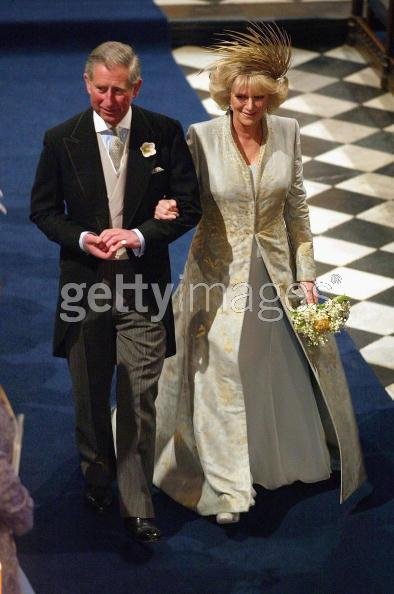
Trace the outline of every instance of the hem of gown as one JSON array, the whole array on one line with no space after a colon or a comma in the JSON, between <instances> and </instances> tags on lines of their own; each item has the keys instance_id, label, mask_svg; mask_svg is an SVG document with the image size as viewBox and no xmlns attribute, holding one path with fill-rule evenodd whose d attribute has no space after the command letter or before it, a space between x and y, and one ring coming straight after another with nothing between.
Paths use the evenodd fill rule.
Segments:
<instances>
[{"instance_id":1,"label":"hem of gown","mask_svg":"<svg viewBox=\"0 0 394 594\"><path fill-rule=\"evenodd\" d=\"M198 504L194 511L202 516L214 516L220 513L230 512L231 513L246 513L256 504L253 498L248 507L244 505L238 506L226 506L222 505L214 508L211 504L208 508L208 512L207 509L200 510ZM282 487L289 486L298 482L306 484L312 484L322 482L330 479L332 475L331 471L330 473L325 475L320 478L306 479L308 478L298 478L286 483L273 487L268 487L254 480L253 483L260 486L269 491L274 491Z\"/></svg>"},{"instance_id":2,"label":"hem of gown","mask_svg":"<svg viewBox=\"0 0 394 594\"><path fill-rule=\"evenodd\" d=\"M331 471L329 474L321 478L315 478L311 479L303 478L299 478L292 480L288 482L285 482L279 485L270 487L263 484L257 480L253 480L253 484L257 484L265 489L272 491L280 488L285 486L289 486L297 482L301 482L307 484L311 484L320 482L331 479L332 473Z\"/></svg>"},{"instance_id":3,"label":"hem of gown","mask_svg":"<svg viewBox=\"0 0 394 594\"><path fill-rule=\"evenodd\" d=\"M215 506L213 505L205 506L200 510L198 505L195 511L202 516L213 516L219 513L246 513L255 505L255 501L253 500L247 505L243 504L238 506L236 505L221 505Z\"/></svg>"}]
</instances>

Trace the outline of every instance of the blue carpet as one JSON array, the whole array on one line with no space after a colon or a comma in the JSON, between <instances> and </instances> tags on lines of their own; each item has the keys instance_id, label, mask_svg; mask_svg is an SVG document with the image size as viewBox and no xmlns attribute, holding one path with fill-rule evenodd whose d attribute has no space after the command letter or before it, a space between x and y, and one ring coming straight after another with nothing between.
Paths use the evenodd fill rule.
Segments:
<instances>
[{"instance_id":1,"label":"blue carpet","mask_svg":"<svg viewBox=\"0 0 394 594\"><path fill-rule=\"evenodd\" d=\"M80 22L84 24L94 22L101 23L105 21L110 21L116 24L120 22L129 21L137 25L141 22L148 22L152 25L155 21L160 21L162 29L166 29L166 23L160 10L149 0L118 0L111 6L107 0L11 0L0 5L0 23L20 25L26 23L36 23L34 24Z\"/></svg>"},{"instance_id":2,"label":"blue carpet","mask_svg":"<svg viewBox=\"0 0 394 594\"><path fill-rule=\"evenodd\" d=\"M28 221L29 194L44 130L87 106L81 75L87 53L94 45L110 37L134 43L142 59L144 85L137 103L180 119L185 129L191 122L207 119L204 111L169 54L166 22L150 0L116 2L116 14L103 1L46 2L17 0L0 6L0 31L3 48L0 57L2 143L0 147L0 182L9 214L0 218L1 236L0 303L1 311L0 378L17 411L27 414L21 476L36 500L36 520L33 532L18 541L21 563L38 594L167 594L211 593L254 594L263 592L281 594L388 594L394 581L391 559L393 534L394 407L346 333L338 339L357 412L372 492L360 502L359 497L341 507L338 502L338 476L318 485L294 485L271 493L260 489L255 508L236 526L224 528L183 509L158 491L154 496L158 519L167 538L154 547L133 545L125 540L116 508L100 521L84 509L81 498L81 480L73 437L73 413L68 375L64 361L51 358L51 339L57 282L58 247L49 243ZM188 237L177 244L173 251L175 280L182 268Z\"/></svg>"}]
</instances>

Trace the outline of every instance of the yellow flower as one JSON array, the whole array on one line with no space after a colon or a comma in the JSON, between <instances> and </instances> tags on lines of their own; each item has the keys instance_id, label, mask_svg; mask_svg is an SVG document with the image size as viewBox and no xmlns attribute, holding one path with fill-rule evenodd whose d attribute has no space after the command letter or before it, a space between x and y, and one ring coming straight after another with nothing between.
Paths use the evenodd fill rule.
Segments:
<instances>
[{"instance_id":1,"label":"yellow flower","mask_svg":"<svg viewBox=\"0 0 394 594\"><path fill-rule=\"evenodd\" d=\"M321 333L328 332L330 329L330 323L329 319L326 317L324 318L315 320L313 323L313 327L315 331Z\"/></svg>"}]
</instances>

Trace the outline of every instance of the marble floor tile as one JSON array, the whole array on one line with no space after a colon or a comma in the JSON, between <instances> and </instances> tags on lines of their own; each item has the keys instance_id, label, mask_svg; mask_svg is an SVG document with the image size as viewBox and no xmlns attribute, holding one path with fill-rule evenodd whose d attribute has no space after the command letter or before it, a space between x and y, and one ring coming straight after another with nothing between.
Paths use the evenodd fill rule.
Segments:
<instances>
[{"instance_id":1,"label":"marble floor tile","mask_svg":"<svg viewBox=\"0 0 394 594\"><path fill-rule=\"evenodd\" d=\"M368 331L360 330L346 325L346 330L354 342L356 346L359 350L365 346L381 338L381 336L372 332L370 328Z\"/></svg>"},{"instance_id":2,"label":"marble floor tile","mask_svg":"<svg viewBox=\"0 0 394 594\"><path fill-rule=\"evenodd\" d=\"M311 227L313 234L317 235L325 232L332 228L345 222L351 219L351 215L335 212L335 211L313 206L310 206L309 208Z\"/></svg>"},{"instance_id":3,"label":"marble floor tile","mask_svg":"<svg viewBox=\"0 0 394 594\"><path fill-rule=\"evenodd\" d=\"M388 336L394 332L394 307L389 306L376 303L372 301L366 301L355 304L351 307L350 314L347 324L350 327L366 331L371 331L382 336Z\"/></svg>"},{"instance_id":4,"label":"marble floor tile","mask_svg":"<svg viewBox=\"0 0 394 594\"><path fill-rule=\"evenodd\" d=\"M202 103L208 114L212 115L213 116L219 116L224 114L225 112L219 108L219 107L215 101L209 97L202 101Z\"/></svg>"},{"instance_id":5,"label":"marble floor tile","mask_svg":"<svg viewBox=\"0 0 394 594\"><path fill-rule=\"evenodd\" d=\"M326 118L328 119L322 119L302 127L300 130L301 134L343 143L352 143L362 139L376 132L376 129L372 127L341 121L340 124L337 120Z\"/></svg>"},{"instance_id":6,"label":"marble floor tile","mask_svg":"<svg viewBox=\"0 0 394 594\"><path fill-rule=\"evenodd\" d=\"M309 204L342 212L353 215L355 215L361 212L384 202L383 200L377 198L338 189L339 188L333 187L313 197L309 200Z\"/></svg>"},{"instance_id":7,"label":"marble floor tile","mask_svg":"<svg viewBox=\"0 0 394 594\"><path fill-rule=\"evenodd\" d=\"M371 363L369 363L370 368L374 373L379 380L383 387L384 386L391 385L394 381L394 370L387 367L383 366L383 364L379 365Z\"/></svg>"},{"instance_id":8,"label":"marble floor tile","mask_svg":"<svg viewBox=\"0 0 394 594\"><path fill-rule=\"evenodd\" d=\"M321 183L326 183L334 186L344 181L356 176L361 172L349 167L343 167L336 164L326 163L315 158L304 166L304 174L305 178L313 181L317 181Z\"/></svg>"},{"instance_id":9,"label":"marble floor tile","mask_svg":"<svg viewBox=\"0 0 394 594\"><path fill-rule=\"evenodd\" d=\"M333 49L326 52L325 53L326 56L358 63L361 64L365 64L366 62L365 58L353 47L345 44L346 45L339 46Z\"/></svg>"},{"instance_id":10,"label":"marble floor tile","mask_svg":"<svg viewBox=\"0 0 394 594\"><path fill-rule=\"evenodd\" d=\"M357 145L376 150L384 151L392 156L394 153L394 135L392 132L380 131L360 139L356 143Z\"/></svg>"},{"instance_id":11,"label":"marble floor tile","mask_svg":"<svg viewBox=\"0 0 394 594\"><path fill-rule=\"evenodd\" d=\"M337 147L338 147L339 143L327 140L320 138L309 136L305 136L301 134L301 144L302 154L313 157L327 152Z\"/></svg>"},{"instance_id":12,"label":"marble floor tile","mask_svg":"<svg viewBox=\"0 0 394 594\"><path fill-rule=\"evenodd\" d=\"M361 353L367 362L371 364L380 365L393 370L394 368L394 336L385 336L380 339L368 345L361 349Z\"/></svg>"},{"instance_id":13,"label":"marble floor tile","mask_svg":"<svg viewBox=\"0 0 394 594\"><path fill-rule=\"evenodd\" d=\"M294 89L303 92L312 92L322 88L329 85L338 79L324 75L311 73L306 73L301 70L293 69L288 72L289 86L290 89Z\"/></svg>"},{"instance_id":14,"label":"marble floor tile","mask_svg":"<svg viewBox=\"0 0 394 594\"><path fill-rule=\"evenodd\" d=\"M321 193L330 188L330 184L325 184L304 179L304 186L306 191L307 199L309 199Z\"/></svg>"},{"instance_id":15,"label":"marble floor tile","mask_svg":"<svg viewBox=\"0 0 394 594\"><path fill-rule=\"evenodd\" d=\"M319 89L319 93L339 99L353 101L361 104L375 98L381 94L381 90L373 87L362 85L341 80L334 82L334 83Z\"/></svg>"},{"instance_id":16,"label":"marble floor tile","mask_svg":"<svg viewBox=\"0 0 394 594\"><path fill-rule=\"evenodd\" d=\"M366 148L351 144L345 144L327 152L316 156L315 159L319 161L366 172L372 172L394 161L393 156L384 152Z\"/></svg>"},{"instance_id":17,"label":"marble floor tile","mask_svg":"<svg viewBox=\"0 0 394 594\"><path fill-rule=\"evenodd\" d=\"M315 258L317 261L338 266L343 266L374 252L376 248L373 248L350 242L319 235L314 237L313 243L314 247Z\"/></svg>"},{"instance_id":18,"label":"marble floor tile","mask_svg":"<svg viewBox=\"0 0 394 594\"><path fill-rule=\"evenodd\" d=\"M200 99L201 103L206 99L210 97L210 95L208 92L197 89L195 89L195 90L197 94Z\"/></svg>"},{"instance_id":19,"label":"marble floor tile","mask_svg":"<svg viewBox=\"0 0 394 594\"><path fill-rule=\"evenodd\" d=\"M206 70L202 72L196 72L192 74L187 75L186 78L191 87L195 89L204 91L209 92L209 74Z\"/></svg>"},{"instance_id":20,"label":"marble floor tile","mask_svg":"<svg viewBox=\"0 0 394 594\"><path fill-rule=\"evenodd\" d=\"M356 215L360 219L373 223L388 226L394 229L394 200L390 200L383 203Z\"/></svg>"},{"instance_id":21,"label":"marble floor tile","mask_svg":"<svg viewBox=\"0 0 394 594\"><path fill-rule=\"evenodd\" d=\"M366 272L373 271L372 273L392 278L394 277L394 258L388 257L386 253L382 252L381 250L377 250L352 262L351 267L354 269L361 270Z\"/></svg>"},{"instance_id":22,"label":"marble floor tile","mask_svg":"<svg viewBox=\"0 0 394 594\"><path fill-rule=\"evenodd\" d=\"M348 267L337 267L328 273L318 278L319 283L324 283L332 285L330 292L336 295L345 294L354 299L361 300L369 299L382 291L394 286L394 280L386 277L352 269ZM331 279L332 275L336 278L340 278L340 283L332 284ZM372 332L374 328L369 327Z\"/></svg>"},{"instance_id":23,"label":"marble floor tile","mask_svg":"<svg viewBox=\"0 0 394 594\"><path fill-rule=\"evenodd\" d=\"M393 383L388 386L386 386L386 390L390 397L394 400L394 383Z\"/></svg>"},{"instance_id":24,"label":"marble floor tile","mask_svg":"<svg viewBox=\"0 0 394 594\"><path fill-rule=\"evenodd\" d=\"M391 242L394 241L394 232L391 228L377 224L372 223L358 219L352 217L352 219L328 231L325 235L331 237L337 238L372 247L378 248Z\"/></svg>"},{"instance_id":25,"label":"marble floor tile","mask_svg":"<svg viewBox=\"0 0 394 594\"><path fill-rule=\"evenodd\" d=\"M381 247L380 250L390 253L393 253L394 255L394 242L391 242Z\"/></svg>"},{"instance_id":26,"label":"marble floor tile","mask_svg":"<svg viewBox=\"0 0 394 594\"><path fill-rule=\"evenodd\" d=\"M363 69L356 72L345 77L344 80L358 84L370 86L380 88L380 77L376 73L371 67L367 67Z\"/></svg>"},{"instance_id":27,"label":"marble floor tile","mask_svg":"<svg viewBox=\"0 0 394 594\"><path fill-rule=\"evenodd\" d=\"M297 119L300 127L302 127L319 120L319 116L305 113L302 113L288 109L286 109L281 106L275 113L280 116L285 117L293 118Z\"/></svg>"},{"instance_id":28,"label":"marble floor tile","mask_svg":"<svg viewBox=\"0 0 394 594\"><path fill-rule=\"evenodd\" d=\"M382 95L366 102L362 104L367 107L371 107L377 109L382 109L382 110L394 112L394 98L391 92L386 94Z\"/></svg>"},{"instance_id":29,"label":"marble floor tile","mask_svg":"<svg viewBox=\"0 0 394 594\"><path fill-rule=\"evenodd\" d=\"M389 177L392 179L394 179L394 162L393 162L375 171L375 173L382 175L384 175ZM394 154L393 150L392 153L393 154Z\"/></svg>"},{"instance_id":30,"label":"marble floor tile","mask_svg":"<svg viewBox=\"0 0 394 594\"><path fill-rule=\"evenodd\" d=\"M326 264L318 261L315 262L316 266L316 277L319 277L324 275L329 272L333 269L333 265ZM318 288L319 291L324 293L326 289L325 290L325 287Z\"/></svg>"},{"instance_id":31,"label":"marble floor tile","mask_svg":"<svg viewBox=\"0 0 394 594\"><path fill-rule=\"evenodd\" d=\"M333 76L337 78L344 78L349 79L347 77L358 72L362 69L362 64L359 64L330 57L326 55L321 55L310 61L302 65L301 70L308 72L313 72L319 74L323 73L328 76Z\"/></svg>"},{"instance_id":32,"label":"marble floor tile","mask_svg":"<svg viewBox=\"0 0 394 594\"><path fill-rule=\"evenodd\" d=\"M378 303L392 307L394 307L394 287L385 290L380 293L376 294L373 298L374 302ZM392 265L394 263L394 259L392 257L391 261ZM391 272L391 276L393 276L392 270Z\"/></svg>"},{"instance_id":33,"label":"marble floor tile","mask_svg":"<svg viewBox=\"0 0 394 594\"><path fill-rule=\"evenodd\" d=\"M369 196L373 196L390 200L394 198L393 180L386 176L374 173L365 173L344 181L336 185L338 188L351 191L358 193L365 194Z\"/></svg>"},{"instance_id":34,"label":"marble floor tile","mask_svg":"<svg viewBox=\"0 0 394 594\"><path fill-rule=\"evenodd\" d=\"M203 48L196 46L183 46L173 50L173 56L175 60L179 65L192 67L198 69L198 70L206 67L213 63L215 59L214 55Z\"/></svg>"},{"instance_id":35,"label":"marble floor tile","mask_svg":"<svg viewBox=\"0 0 394 594\"><path fill-rule=\"evenodd\" d=\"M305 49L297 48L293 48L292 54L292 58L291 67L296 68L305 63L319 56L319 52L312 51Z\"/></svg>"},{"instance_id":36,"label":"marble floor tile","mask_svg":"<svg viewBox=\"0 0 394 594\"><path fill-rule=\"evenodd\" d=\"M340 100L313 93L307 93L285 101L282 105L284 109L296 111L303 113L311 114L329 118L350 110L357 105L353 102Z\"/></svg>"},{"instance_id":37,"label":"marble floor tile","mask_svg":"<svg viewBox=\"0 0 394 594\"><path fill-rule=\"evenodd\" d=\"M394 121L394 114L390 112L360 105L359 106L343 113L338 114L338 116L334 116L337 121L345 121L368 126L375 127L376 131L381 128L391 125Z\"/></svg>"}]
</instances>

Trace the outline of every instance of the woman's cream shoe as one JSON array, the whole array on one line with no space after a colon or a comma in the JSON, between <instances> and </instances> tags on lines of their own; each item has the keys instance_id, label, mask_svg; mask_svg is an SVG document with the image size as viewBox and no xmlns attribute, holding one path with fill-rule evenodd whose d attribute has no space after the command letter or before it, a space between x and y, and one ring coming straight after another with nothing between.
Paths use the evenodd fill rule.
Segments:
<instances>
[{"instance_id":1,"label":"woman's cream shoe","mask_svg":"<svg viewBox=\"0 0 394 594\"><path fill-rule=\"evenodd\" d=\"M216 522L219 524L227 524L234 523L238 522L240 518L240 514L238 513L226 512L221 512L216 515Z\"/></svg>"}]
</instances>

